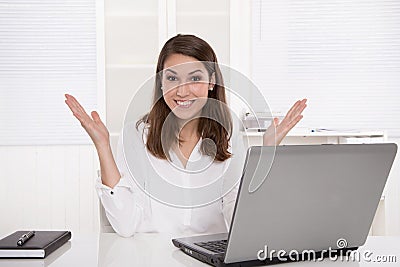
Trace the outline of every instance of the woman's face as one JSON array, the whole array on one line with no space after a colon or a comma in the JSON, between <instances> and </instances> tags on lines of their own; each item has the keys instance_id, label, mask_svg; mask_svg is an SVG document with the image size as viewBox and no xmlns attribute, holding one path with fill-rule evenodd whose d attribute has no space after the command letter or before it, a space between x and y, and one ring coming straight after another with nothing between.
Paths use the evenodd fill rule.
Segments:
<instances>
[{"instance_id":1,"label":"woman's face","mask_svg":"<svg viewBox=\"0 0 400 267\"><path fill-rule=\"evenodd\" d=\"M172 111L178 118L186 121L194 118L200 115L202 109L207 102L208 90L213 86L210 82L210 78L206 69L202 62L199 61L195 58L179 54L172 54L164 61L164 68L162 72L162 81L161 81L164 99L166 103ZM213 83L214 74L211 80Z\"/></svg>"}]
</instances>

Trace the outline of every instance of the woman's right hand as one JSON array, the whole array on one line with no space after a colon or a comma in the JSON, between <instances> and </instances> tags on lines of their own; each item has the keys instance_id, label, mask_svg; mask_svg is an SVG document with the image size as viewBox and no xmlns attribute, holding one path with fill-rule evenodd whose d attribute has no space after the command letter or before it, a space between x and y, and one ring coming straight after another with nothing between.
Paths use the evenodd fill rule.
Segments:
<instances>
[{"instance_id":1,"label":"woman's right hand","mask_svg":"<svg viewBox=\"0 0 400 267\"><path fill-rule=\"evenodd\" d=\"M91 111L91 118L84 109L76 99L71 95L65 94L66 99L65 102L68 106L74 115L79 121L92 140L97 150L104 148L108 148L110 145L109 135L109 131L101 120L99 114L95 111Z\"/></svg>"}]
</instances>

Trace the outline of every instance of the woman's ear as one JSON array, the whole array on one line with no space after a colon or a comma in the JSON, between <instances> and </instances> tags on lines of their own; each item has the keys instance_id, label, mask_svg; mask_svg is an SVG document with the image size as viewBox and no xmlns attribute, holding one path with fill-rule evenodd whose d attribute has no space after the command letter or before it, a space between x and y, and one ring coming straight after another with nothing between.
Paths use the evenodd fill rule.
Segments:
<instances>
[{"instance_id":1,"label":"woman's ear","mask_svg":"<svg viewBox=\"0 0 400 267\"><path fill-rule=\"evenodd\" d=\"M209 86L209 90L211 90L211 92L214 88L216 80L215 77L215 72L213 72L210 78Z\"/></svg>"}]
</instances>

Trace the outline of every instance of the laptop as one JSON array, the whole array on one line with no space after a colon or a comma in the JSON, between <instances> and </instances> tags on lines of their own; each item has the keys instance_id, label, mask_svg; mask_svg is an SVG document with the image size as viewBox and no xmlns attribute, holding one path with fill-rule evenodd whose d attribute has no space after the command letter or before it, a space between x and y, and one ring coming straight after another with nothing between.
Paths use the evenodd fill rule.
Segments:
<instances>
[{"instance_id":1,"label":"laptop","mask_svg":"<svg viewBox=\"0 0 400 267\"><path fill-rule=\"evenodd\" d=\"M271 156L275 152L273 147L252 146L248 150L230 227L229 233L214 234L172 239L173 244L187 254L201 261L214 266L245 266L266 265L276 263L312 259L329 256L327 252L340 253L352 251L365 243L397 151L397 145L392 143L383 144L343 144L278 146L271 165ZM253 182L258 180L259 186L254 190L250 190ZM308 251L316 252L314 254L302 253ZM294 256L293 251L299 254Z\"/></svg>"}]
</instances>

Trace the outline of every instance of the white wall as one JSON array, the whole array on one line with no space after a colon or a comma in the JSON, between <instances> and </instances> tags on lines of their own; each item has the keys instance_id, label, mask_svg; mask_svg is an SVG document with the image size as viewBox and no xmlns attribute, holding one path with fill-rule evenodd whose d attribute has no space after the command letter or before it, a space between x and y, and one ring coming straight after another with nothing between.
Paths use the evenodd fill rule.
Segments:
<instances>
[{"instance_id":1,"label":"white wall","mask_svg":"<svg viewBox=\"0 0 400 267\"><path fill-rule=\"evenodd\" d=\"M0 178L0 237L16 230L67 229L71 230L75 233L84 232L98 232L99 227L98 218L98 201L94 188L94 181L98 167L97 157L93 145L19 145L15 146L0 146L0 165L1 169ZM99 94L97 101L100 114L104 109L104 61L102 57L104 48L101 41L96 46L98 53L97 63L99 67L97 87ZM97 11L101 15L97 24L98 31L97 36L102 36L103 26L103 0L95 0ZM63 102L63 90L69 90L60 88L59 102L50 103L53 105L61 105L67 112L68 108ZM75 124L70 128L79 127L79 122L74 119L71 113L71 119ZM33 118L30 122L35 125L40 125L40 121ZM29 108L20 109L21 114L29 113ZM32 99L42 105L47 107L49 103L41 103L35 99ZM4 87L7 91L11 93L12 88ZM77 93L78 88L69 88ZM63 141L69 137L67 133Z\"/></svg>"},{"instance_id":2,"label":"white wall","mask_svg":"<svg viewBox=\"0 0 400 267\"><path fill-rule=\"evenodd\" d=\"M0 146L0 159L1 165L0 184L0 212L1 216L0 225L0 237L14 231L24 229L69 229L75 233L84 232L97 232L99 228L98 223L98 201L95 195L94 184L95 171L97 167L97 155L93 147L89 145L74 146Z\"/></svg>"}]
</instances>

